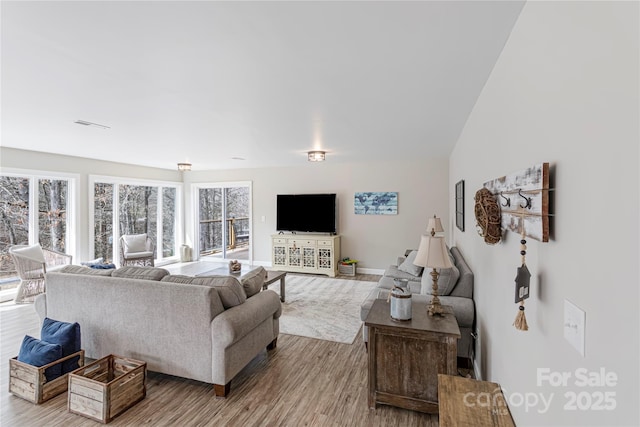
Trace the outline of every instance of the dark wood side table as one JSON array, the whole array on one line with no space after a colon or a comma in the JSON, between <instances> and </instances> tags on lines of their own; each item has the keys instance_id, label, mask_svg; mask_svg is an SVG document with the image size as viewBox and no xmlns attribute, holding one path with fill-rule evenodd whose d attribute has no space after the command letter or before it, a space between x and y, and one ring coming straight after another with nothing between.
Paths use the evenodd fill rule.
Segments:
<instances>
[{"instance_id":1,"label":"dark wood side table","mask_svg":"<svg viewBox=\"0 0 640 427\"><path fill-rule=\"evenodd\" d=\"M285 302L285 278L287 273L283 271L267 270L267 274L263 286L263 290L267 289L269 285L279 280L280 282L280 298L281 302Z\"/></svg>"},{"instance_id":2,"label":"dark wood side table","mask_svg":"<svg viewBox=\"0 0 640 427\"><path fill-rule=\"evenodd\" d=\"M408 321L393 321L390 316L390 307L386 300L379 299L374 302L364 324L369 327L369 392L368 403L370 408L374 408L380 403L428 413L438 413L438 374L457 375L457 341L461 336L456 319L451 308L446 306L446 316L428 316L427 311L427 303L412 301L412 319Z\"/></svg>"}]
</instances>

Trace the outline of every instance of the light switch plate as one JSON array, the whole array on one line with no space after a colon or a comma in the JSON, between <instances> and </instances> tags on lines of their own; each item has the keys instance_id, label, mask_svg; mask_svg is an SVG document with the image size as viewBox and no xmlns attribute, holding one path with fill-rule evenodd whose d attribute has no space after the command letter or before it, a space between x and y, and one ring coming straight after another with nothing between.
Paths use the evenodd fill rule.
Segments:
<instances>
[{"instance_id":1,"label":"light switch plate","mask_svg":"<svg viewBox=\"0 0 640 427\"><path fill-rule=\"evenodd\" d=\"M586 313L581 309L566 299L564 301L564 337L584 358L585 352L585 329Z\"/></svg>"}]
</instances>

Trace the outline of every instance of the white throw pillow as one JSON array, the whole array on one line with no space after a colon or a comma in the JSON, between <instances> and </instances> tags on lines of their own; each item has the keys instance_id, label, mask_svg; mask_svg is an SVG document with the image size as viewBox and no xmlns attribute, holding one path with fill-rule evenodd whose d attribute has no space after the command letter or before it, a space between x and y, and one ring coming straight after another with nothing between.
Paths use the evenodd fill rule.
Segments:
<instances>
[{"instance_id":1,"label":"white throw pillow","mask_svg":"<svg viewBox=\"0 0 640 427\"><path fill-rule=\"evenodd\" d=\"M126 251L124 252L146 252L146 242L147 234L138 234L136 235L127 235L123 236L123 240L125 245Z\"/></svg>"},{"instance_id":2,"label":"white throw pillow","mask_svg":"<svg viewBox=\"0 0 640 427\"><path fill-rule=\"evenodd\" d=\"M44 253L39 243L35 245L23 248L15 249L13 252L20 255L30 259L38 262L45 263Z\"/></svg>"},{"instance_id":3,"label":"white throw pillow","mask_svg":"<svg viewBox=\"0 0 640 427\"><path fill-rule=\"evenodd\" d=\"M398 266L398 270L405 272L414 276L419 277L423 271L423 267L418 266L414 264L415 259L417 255L417 251L414 250L410 252L403 263Z\"/></svg>"}]
</instances>

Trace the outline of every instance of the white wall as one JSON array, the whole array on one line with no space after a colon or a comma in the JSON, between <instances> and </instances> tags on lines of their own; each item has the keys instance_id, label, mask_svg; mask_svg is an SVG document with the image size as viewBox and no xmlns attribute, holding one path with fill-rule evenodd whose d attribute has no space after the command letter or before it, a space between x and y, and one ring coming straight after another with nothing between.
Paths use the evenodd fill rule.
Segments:
<instances>
[{"instance_id":1,"label":"white wall","mask_svg":"<svg viewBox=\"0 0 640 427\"><path fill-rule=\"evenodd\" d=\"M527 2L450 158L449 183L465 178L467 193L465 204L469 226L464 234L453 227L453 243L460 247L475 273L475 297L479 340L476 360L484 379L500 383L512 400L510 406L517 425L638 425L639 379L639 249L639 186L638 63L639 47L638 2ZM532 297L526 300L526 314L530 328L528 332L517 331L512 325L518 309L514 301L514 280L520 260L519 236L510 232L498 246L487 246L474 230L473 195L488 180L543 162L550 162L552 168L553 202L552 240L545 244L528 239L527 264L532 274ZM563 305L566 298L586 311L586 353L583 358L563 337ZM576 385L576 368L614 373L618 378L616 385L605 387L584 387ZM537 383L538 368L571 374L566 387ZM604 392L614 393L615 410L592 410L588 403L596 404ZM533 403L534 394L552 401L546 413L542 404L527 408L518 398L528 396ZM572 393L580 397L587 410L565 410ZM600 401L605 408L612 403Z\"/></svg>"},{"instance_id":2,"label":"white wall","mask_svg":"<svg viewBox=\"0 0 640 427\"><path fill-rule=\"evenodd\" d=\"M271 264L270 236L275 233L276 195L280 193L337 193L339 210L338 223L342 255L361 260L357 268L371 272L384 269L408 248L417 247L421 233L425 232L428 217L435 214L447 219L449 213L447 183L449 166L447 159L408 160L400 163L360 164L331 164L330 159L321 164L306 163L296 168L241 169L221 171L194 171L186 173L96 160L0 147L0 167L80 174L80 198L78 260L89 258L88 178L89 174L178 182L184 180L185 215L184 229L187 243L193 245L193 217L190 183L253 181L253 222L254 262ZM398 191L398 216L355 215L353 204L354 193L362 191ZM263 215L266 222L260 222Z\"/></svg>"},{"instance_id":3,"label":"white wall","mask_svg":"<svg viewBox=\"0 0 640 427\"><path fill-rule=\"evenodd\" d=\"M380 270L385 268L407 249L418 246L421 233L425 232L428 217L435 213L444 218L448 216L447 188L448 170L448 159L412 159L399 163L361 164L332 164L330 159L323 163L306 163L299 167L289 168L242 169L227 171L195 171L185 174L185 184L186 207L190 206L190 183L241 181L253 181L253 216L254 261L271 263L271 243L270 236L276 232L276 195L300 193L336 193L339 207L338 232L341 236L341 255L359 260L358 268ZM354 193L364 191L398 191L398 215L355 215L353 203ZM189 239L193 239L193 212L186 211L186 232ZM260 222L263 215L266 222Z\"/></svg>"},{"instance_id":4,"label":"white wall","mask_svg":"<svg viewBox=\"0 0 640 427\"><path fill-rule=\"evenodd\" d=\"M0 170L19 169L43 172L53 172L79 174L79 205L78 220L79 234L76 245L77 251L74 259L74 263L90 259L89 230L89 198L88 175L99 175L151 180L175 182L180 182L182 179L179 172L155 168L144 167L130 164L110 162L70 156L15 149L6 147L0 147Z\"/></svg>"}]
</instances>

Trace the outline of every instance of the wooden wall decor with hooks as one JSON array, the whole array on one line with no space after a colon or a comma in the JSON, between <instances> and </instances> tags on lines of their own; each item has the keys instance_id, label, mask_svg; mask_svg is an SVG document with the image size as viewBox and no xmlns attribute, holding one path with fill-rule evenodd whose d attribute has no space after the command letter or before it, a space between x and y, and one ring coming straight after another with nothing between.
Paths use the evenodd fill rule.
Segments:
<instances>
[{"instance_id":1,"label":"wooden wall decor with hooks","mask_svg":"<svg viewBox=\"0 0 640 427\"><path fill-rule=\"evenodd\" d=\"M484 183L484 187L492 192L501 206L502 230L509 230L521 235L523 225L526 236L544 242L549 242L549 163L542 163L534 166Z\"/></svg>"}]
</instances>

